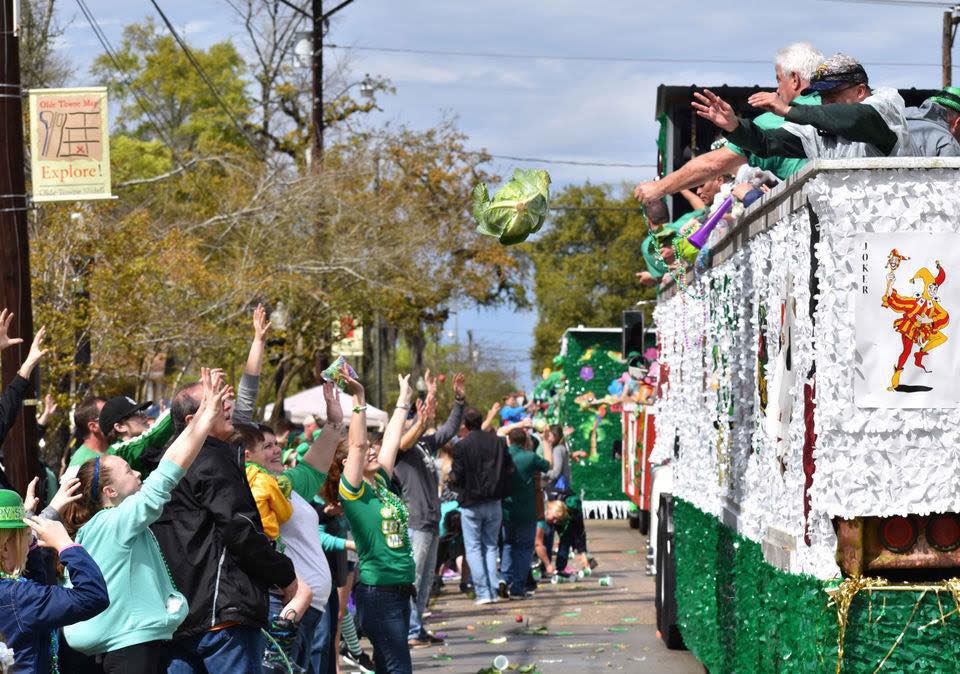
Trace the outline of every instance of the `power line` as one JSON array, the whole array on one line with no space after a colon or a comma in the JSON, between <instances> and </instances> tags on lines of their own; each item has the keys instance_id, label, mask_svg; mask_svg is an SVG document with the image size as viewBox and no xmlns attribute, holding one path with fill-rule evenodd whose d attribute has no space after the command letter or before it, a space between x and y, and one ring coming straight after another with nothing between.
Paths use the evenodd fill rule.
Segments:
<instances>
[{"instance_id":1,"label":"power line","mask_svg":"<svg viewBox=\"0 0 960 674\"><path fill-rule=\"evenodd\" d=\"M242 125L237 117L224 100L207 74L187 45L182 39L172 23L155 0L149 0L154 7L195 70L204 82L213 95L219 106L227 115L235 127L244 139L255 152L263 158L261 150Z\"/></svg>"},{"instance_id":2,"label":"power line","mask_svg":"<svg viewBox=\"0 0 960 674\"><path fill-rule=\"evenodd\" d=\"M512 161L528 163L549 164L556 164L580 166L612 167L621 168L656 168L657 164L639 164L616 162L582 161L578 160L548 159L542 158L510 156L506 155L488 154L491 158L508 160ZM472 154L486 154L477 152Z\"/></svg>"},{"instance_id":3,"label":"power line","mask_svg":"<svg viewBox=\"0 0 960 674\"><path fill-rule=\"evenodd\" d=\"M693 57L631 57L609 56L541 54L528 54L504 52L485 52L446 50L437 50L359 45L350 46L326 43L323 48L388 53L402 53L422 55L497 59L590 62L653 63L763 65L771 65L772 59L728 59ZM863 66L880 67L941 67L940 63L902 62L864 62ZM845 0L849 2L875 2L879 0Z\"/></svg>"},{"instance_id":4,"label":"power line","mask_svg":"<svg viewBox=\"0 0 960 674\"><path fill-rule=\"evenodd\" d=\"M958 3L950 2L937 2L930 0L922 0L915 2L907 0L817 0L821 2L830 2L850 4L871 4L875 5L908 6L912 6L929 8L950 9Z\"/></svg>"},{"instance_id":5,"label":"power line","mask_svg":"<svg viewBox=\"0 0 960 674\"><path fill-rule=\"evenodd\" d=\"M157 114L146 102L147 96L144 92L137 88L121 64L115 51L96 19L83 0L76 0L81 11L84 15L108 57L116 69L118 74L131 93L162 141L170 149L173 160L181 168L174 145L164 132L162 120L158 121Z\"/></svg>"}]
</instances>

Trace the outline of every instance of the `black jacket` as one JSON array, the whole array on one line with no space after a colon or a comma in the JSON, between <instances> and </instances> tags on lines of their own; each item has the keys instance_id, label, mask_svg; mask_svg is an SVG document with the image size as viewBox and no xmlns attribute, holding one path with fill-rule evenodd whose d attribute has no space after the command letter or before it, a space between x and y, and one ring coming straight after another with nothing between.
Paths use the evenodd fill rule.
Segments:
<instances>
[{"instance_id":1,"label":"black jacket","mask_svg":"<svg viewBox=\"0 0 960 674\"><path fill-rule=\"evenodd\" d=\"M505 440L494 433L476 430L471 432L454 446L453 461L449 479L459 496L460 507L470 507L489 501L501 499L508 494L510 481L514 468Z\"/></svg>"},{"instance_id":2,"label":"black jacket","mask_svg":"<svg viewBox=\"0 0 960 674\"><path fill-rule=\"evenodd\" d=\"M2 444L9 431L15 423L22 407L24 399L28 396L32 389L30 382L16 373L0 397L0 444Z\"/></svg>"},{"instance_id":3,"label":"black jacket","mask_svg":"<svg viewBox=\"0 0 960 674\"><path fill-rule=\"evenodd\" d=\"M291 560L275 550L274 544L264 535L260 517L245 476L242 449L208 436L197 458L175 489L161 516L151 527L163 553L175 585L187 597L190 611L174 637L184 637L200 634L219 624L233 622L251 626L266 627L268 618L268 587L286 587L296 578Z\"/></svg>"}]
</instances>

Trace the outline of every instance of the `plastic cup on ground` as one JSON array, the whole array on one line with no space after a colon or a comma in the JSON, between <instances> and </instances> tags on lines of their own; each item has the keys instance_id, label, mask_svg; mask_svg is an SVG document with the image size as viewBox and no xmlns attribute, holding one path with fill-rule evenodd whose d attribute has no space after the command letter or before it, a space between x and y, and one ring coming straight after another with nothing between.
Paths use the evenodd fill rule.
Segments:
<instances>
[{"instance_id":1,"label":"plastic cup on ground","mask_svg":"<svg viewBox=\"0 0 960 674\"><path fill-rule=\"evenodd\" d=\"M493 663L493 667L498 671L503 671L507 670L510 664L508 658L504 655L499 655L494 658Z\"/></svg>"}]
</instances>

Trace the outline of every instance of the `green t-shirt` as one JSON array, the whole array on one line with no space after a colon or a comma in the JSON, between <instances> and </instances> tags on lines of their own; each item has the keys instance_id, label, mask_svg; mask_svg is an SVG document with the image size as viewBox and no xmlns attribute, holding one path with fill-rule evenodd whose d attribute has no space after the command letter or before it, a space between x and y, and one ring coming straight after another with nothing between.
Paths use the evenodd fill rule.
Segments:
<instances>
[{"instance_id":1,"label":"green t-shirt","mask_svg":"<svg viewBox=\"0 0 960 674\"><path fill-rule=\"evenodd\" d=\"M69 463L69 467L78 467L87 461L95 458L101 454L85 445L81 445L73 454Z\"/></svg>"},{"instance_id":2,"label":"green t-shirt","mask_svg":"<svg viewBox=\"0 0 960 674\"><path fill-rule=\"evenodd\" d=\"M384 490L389 491L389 476L381 469L376 476L376 489L364 480L356 487L348 483L345 476L341 476L339 491L344 512L356 544L360 570L360 582L369 585L403 585L415 583L415 567L408 532L402 530L402 524L395 507L378 496ZM395 498L402 504L399 496Z\"/></svg>"},{"instance_id":3,"label":"green t-shirt","mask_svg":"<svg viewBox=\"0 0 960 674\"><path fill-rule=\"evenodd\" d=\"M762 158L744 150L732 143L728 142L725 147L740 155L747 158L749 165L769 171L782 180L787 178L797 172L806 164L807 160L799 158L773 157ZM766 112L752 120L760 129L779 129L785 122L784 118L771 112ZM819 94L813 94L808 96L799 96L790 105L821 105Z\"/></svg>"},{"instance_id":4,"label":"green t-shirt","mask_svg":"<svg viewBox=\"0 0 960 674\"><path fill-rule=\"evenodd\" d=\"M656 279L662 278L668 270L661 262L656 252L659 248L670 245L673 239L689 220L702 217L707 212L703 209L698 209L685 214L673 222L664 224L656 233L648 233L641 245L641 251L647 267L647 271ZM678 247L682 257L685 252L681 243Z\"/></svg>"},{"instance_id":5,"label":"green t-shirt","mask_svg":"<svg viewBox=\"0 0 960 674\"><path fill-rule=\"evenodd\" d=\"M537 470L543 472L549 470L550 464L534 452L511 444L508 449L515 468L511 479L509 496L502 500L503 521L515 524L533 524L536 520L536 509L534 475Z\"/></svg>"},{"instance_id":6,"label":"green t-shirt","mask_svg":"<svg viewBox=\"0 0 960 674\"><path fill-rule=\"evenodd\" d=\"M162 448L173 435L172 413L168 410L159 416L147 431L140 435L131 439L114 443L107 449L106 453L119 456L134 468L142 472L143 467L138 460L146 449L151 447ZM95 451L82 445L72 456L69 466L77 468L90 459L96 458L99 454Z\"/></svg>"}]
</instances>

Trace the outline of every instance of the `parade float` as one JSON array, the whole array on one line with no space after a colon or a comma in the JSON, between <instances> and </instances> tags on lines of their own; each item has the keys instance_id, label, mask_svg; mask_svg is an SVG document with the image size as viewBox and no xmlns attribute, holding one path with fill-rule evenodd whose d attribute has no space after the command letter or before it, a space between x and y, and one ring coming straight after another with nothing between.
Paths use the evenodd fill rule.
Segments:
<instances>
[{"instance_id":1,"label":"parade float","mask_svg":"<svg viewBox=\"0 0 960 674\"><path fill-rule=\"evenodd\" d=\"M592 328L579 326L565 331L561 341L560 353L554 360L554 368L543 373L544 377L533 392L533 399L541 403L543 411L537 418L542 430L546 424L559 424L567 430L566 442L571 456L571 475L574 488L583 500L584 516L588 518L627 518L631 503L623 497L620 478L622 445L620 416L622 408L621 394L626 366L620 351L622 330L618 328Z\"/></svg>"},{"instance_id":2,"label":"parade float","mask_svg":"<svg viewBox=\"0 0 960 674\"><path fill-rule=\"evenodd\" d=\"M714 248L706 271L664 281L656 310L662 376L653 461L669 466L670 485L658 495L656 523L658 628L671 647L686 644L711 672L802 672L956 672L960 654L960 428L956 420L960 394L960 335L951 314L960 311L960 159L817 160L753 205Z\"/></svg>"}]
</instances>

